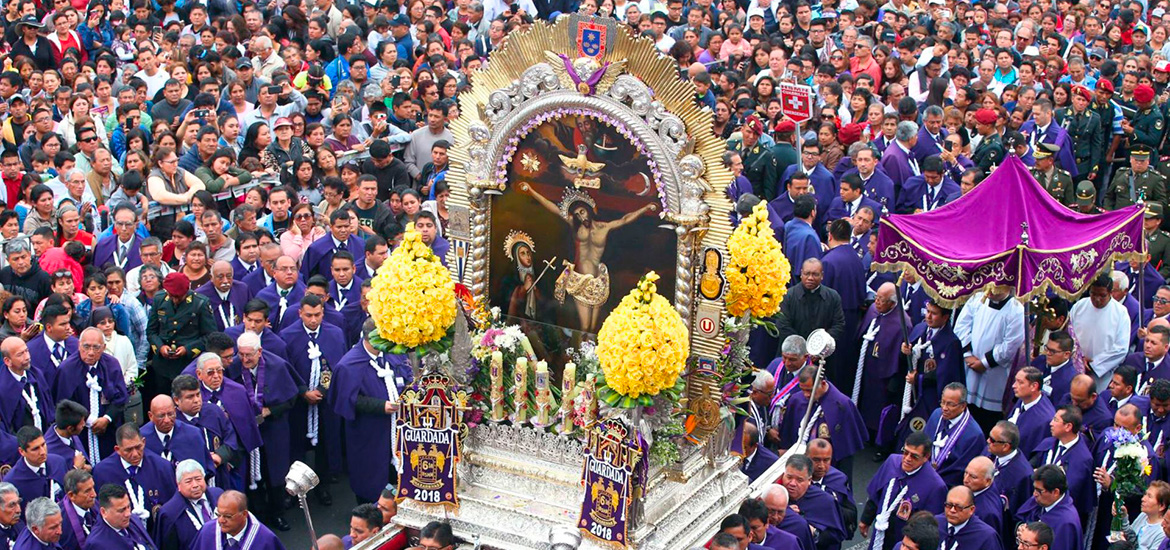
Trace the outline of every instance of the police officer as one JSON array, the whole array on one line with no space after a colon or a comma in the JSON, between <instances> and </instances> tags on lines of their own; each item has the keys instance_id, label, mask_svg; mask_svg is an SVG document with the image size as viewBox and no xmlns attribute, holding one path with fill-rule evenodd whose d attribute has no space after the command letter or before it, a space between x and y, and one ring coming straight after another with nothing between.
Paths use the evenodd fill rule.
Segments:
<instances>
[{"instance_id":1,"label":"police officer","mask_svg":"<svg viewBox=\"0 0 1170 550\"><path fill-rule=\"evenodd\" d=\"M1050 143L1039 143L1034 151L1035 166L1030 169L1032 176L1057 200L1067 206L1073 205L1075 200L1075 189L1071 175L1066 171L1056 166L1056 159L1054 155L1059 152L1059 147Z\"/></svg>"},{"instance_id":2,"label":"police officer","mask_svg":"<svg viewBox=\"0 0 1170 550\"><path fill-rule=\"evenodd\" d=\"M997 111L990 109L979 109L975 115L977 132L982 138L972 157L972 161L986 174L990 175L994 166L998 166L1002 161L1005 155L1005 149L1000 136L995 129L999 117Z\"/></svg>"},{"instance_id":3,"label":"police officer","mask_svg":"<svg viewBox=\"0 0 1170 550\"><path fill-rule=\"evenodd\" d=\"M743 173L752 184L753 193L768 200L774 199L777 195L776 186L780 174L777 169L777 162L770 149L759 142L759 138L764 132L764 125L756 115L748 115L741 127L742 140L738 151L742 158L744 167Z\"/></svg>"},{"instance_id":4,"label":"police officer","mask_svg":"<svg viewBox=\"0 0 1170 550\"><path fill-rule=\"evenodd\" d=\"M1107 190L1104 205L1104 210L1117 210L1137 203L1139 199L1147 203L1158 203L1164 206L1166 198L1165 180L1163 176L1150 168L1152 149L1145 144L1132 147L1130 151L1130 167L1120 168L1114 176Z\"/></svg>"},{"instance_id":5,"label":"police officer","mask_svg":"<svg viewBox=\"0 0 1170 550\"><path fill-rule=\"evenodd\" d=\"M1148 203L1144 218L1144 235L1147 241L1150 264L1156 268L1163 278L1170 278L1170 234L1162 230L1160 226L1163 222L1163 205L1156 203Z\"/></svg>"},{"instance_id":6,"label":"police officer","mask_svg":"<svg viewBox=\"0 0 1170 550\"><path fill-rule=\"evenodd\" d=\"M1134 89L1133 97L1138 109L1131 120L1122 120L1122 128L1129 140L1132 152L1139 145L1145 146L1149 151L1157 151L1161 145L1164 127L1164 122L1161 112L1153 108L1154 90L1150 85L1140 84ZM1158 165L1156 156L1149 161L1154 165Z\"/></svg>"},{"instance_id":7,"label":"police officer","mask_svg":"<svg viewBox=\"0 0 1170 550\"><path fill-rule=\"evenodd\" d=\"M1088 108L1092 98L1092 92L1084 86L1075 86L1072 95L1072 105L1057 112L1058 123L1065 128L1074 145L1074 154L1079 179L1095 180L1103 162L1106 143L1106 134L1101 124L1099 115Z\"/></svg>"},{"instance_id":8,"label":"police officer","mask_svg":"<svg viewBox=\"0 0 1170 550\"><path fill-rule=\"evenodd\" d=\"M153 357L149 372L153 375L153 394L143 396L145 401L157 394L170 395L171 382L189 364L206 349L205 336L216 331L217 327L207 297L190 291L190 279L179 271L166 276L163 282L164 295L156 296L155 305L148 318L146 330Z\"/></svg>"},{"instance_id":9,"label":"police officer","mask_svg":"<svg viewBox=\"0 0 1170 550\"><path fill-rule=\"evenodd\" d=\"M1096 205L1096 189L1094 185L1091 181L1082 181L1076 185L1076 211L1083 214L1099 214L1104 212Z\"/></svg>"}]
</instances>

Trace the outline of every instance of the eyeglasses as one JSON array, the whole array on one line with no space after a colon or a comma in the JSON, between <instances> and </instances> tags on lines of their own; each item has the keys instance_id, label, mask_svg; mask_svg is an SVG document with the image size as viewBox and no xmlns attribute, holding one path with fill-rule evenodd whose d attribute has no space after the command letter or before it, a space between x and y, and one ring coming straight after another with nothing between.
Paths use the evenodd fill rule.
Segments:
<instances>
[{"instance_id":1,"label":"eyeglasses","mask_svg":"<svg viewBox=\"0 0 1170 550\"><path fill-rule=\"evenodd\" d=\"M949 502L944 504L945 509L950 510L960 511L968 509L974 507L974 505L962 505L955 503L951 503Z\"/></svg>"},{"instance_id":2,"label":"eyeglasses","mask_svg":"<svg viewBox=\"0 0 1170 550\"><path fill-rule=\"evenodd\" d=\"M132 221L115 221L115 226L120 227L133 227L136 223ZM147 255L145 254L140 254L143 255Z\"/></svg>"},{"instance_id":3,"label":"eyeglasses","mask_svg":"<svg viewBox=\"0 0 1170 550\"><path fill-rule=\"evenodd\" d=\"M298 220L305 219L309 219L313 218L313 214L311 213L298 213L294 218Z\"/></svg>"},{"instance_id":4,"label":"eyeglasses","mask_svg":"<svg viewBox=\"0 0 1170 550\"><path fill-rule=\"evenodd\" d=\"M98 140L99 139L95 136L89 136L91 137L81 138L80 141L83 142L88 143L93 142Z\"/></svg>"},{"instance_id":5,"label":"eyeglasses","mask_svg":"<svg viewBox=\"0 0 1170 550\"><path fill-rule=\"evenodd\" d=\"M1033 548L1033 547L1037 548L1041 546L1039 543L1030 542L1022 540L1021 538L1017 537L1016 540L1017 546L1020 548Z\"/></svg>"},{"instance_id":6,"label":"eyeglasses","mask_svg":"<svg viewBox=\"0 0 1170 550\"><path fill-rule=\"evenodd\" d=\"M1156 297L1152 298L1153 303L1164 304L1170 304L1170 299L1163 298L1159 297Z\"/></svg>"},{"instance_id":7,"label":"eyeglasses","mask_svg":"<svg viewBox=\"0 0 1170 550\"><path fill-rule=\"evenodd\" d=\"M987 442L993 444L1009 444L1009 441L1005 440L999 440L989 437L988 436L987 441Z\"/></svg>"}]
</instances>

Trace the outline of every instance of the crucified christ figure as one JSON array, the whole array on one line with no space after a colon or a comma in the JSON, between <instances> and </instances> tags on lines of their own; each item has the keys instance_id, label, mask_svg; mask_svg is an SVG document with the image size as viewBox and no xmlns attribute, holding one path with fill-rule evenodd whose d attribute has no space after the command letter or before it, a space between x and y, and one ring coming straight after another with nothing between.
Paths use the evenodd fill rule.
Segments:
<instances>
[{"instance_id":1,"label":"crucified christ figure","mask_svg":"<svg viewBox=\"0 0 1170 550\"><path fill-rule=\"evenodd\" d=\"M564 261L565 269L557 279L554 290L555 297L563 304L566 294L573 297L579 318L581 331L594 334L599 330L601 309L608 300L610 289L609 269L601 261L610 231L629 224L645 213L657 212L658 204L650 203L613 221L595 220L596 204L588 194L576 189L568 189L561 204L554 203L540 194L527 181L517 185L520 191L530 195L541 205L561 218L573 230L575 245L574 262Z\"/></svg>"}]
</instances>

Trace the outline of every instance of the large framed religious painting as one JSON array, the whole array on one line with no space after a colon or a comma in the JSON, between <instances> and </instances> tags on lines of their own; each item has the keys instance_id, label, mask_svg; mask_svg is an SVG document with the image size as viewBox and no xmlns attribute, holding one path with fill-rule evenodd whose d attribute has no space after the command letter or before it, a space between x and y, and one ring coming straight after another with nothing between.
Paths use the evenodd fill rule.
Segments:
<instances>
[{"instance_id":1,"label":"large framed religious painting","mask_svg":"<svg viewBox=\"0 0 1170 550\"><path fill-rule=\"evenodd\" d=\"M668 296L674 293L677 241L676 233L659 218L662 207L651 179L653 171L642 152L613 126L594 116L572 115L542 123L521 139L507 170L508 188L493 200L488 277L490 302L509 317L553 325L588 334L596 334L602 321L647 270L654 270L662 276L661 291Z\"/></svg>"}]
</instances>

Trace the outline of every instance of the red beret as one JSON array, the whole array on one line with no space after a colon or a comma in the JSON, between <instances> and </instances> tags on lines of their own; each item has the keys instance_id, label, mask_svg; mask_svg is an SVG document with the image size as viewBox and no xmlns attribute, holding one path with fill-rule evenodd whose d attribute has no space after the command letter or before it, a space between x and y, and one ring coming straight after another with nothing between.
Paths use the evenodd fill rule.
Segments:
<instances>
[{"instance_id":1,"label":"red beret","mask_svg":"<svg viewBox=\"0 0 1170 550\"><path fill-rule=\"evenodd\" d=\"M1081 85L1073 86L1073 93L1082 97L1087 100L1092 100L1092 92L1086 87Z\"/></svg>"},{"instance_id":2,"label":"red beret","mask_svg":"<svg viewBox=\"0 0 1170 550\"><path fill-rule=\"evenodd\" d=\"M1155 96L1154 90L1151 86L1144 84L1140 84L1134 89L1133 96L1135 101L1139 103L1147 103L1152 102Z\"/></svg>"},{"instance_id":3,"label":"red beret","mask_svg":"<svg viewBox=\"0 0 1170 550\"><path fill-rule=\"evenodd\" d=\"M978 123L988 125L995 125L999 118L998 112L992 109L983 108L985 109L979 109L975 114L975 118Z\"/></svg>"},{"instance_id":4,"label":"red beret","mask_svg":"<svg viewBox=\"0 0 1170 550\"><path fill-rule=\"evenodd\" d=\"M864 124L860 123L853 123L842 126L839 130L838 135L838 140L847 147L860 140L863 132L863 128Z\"/></svg>"},{"instance_id":5,"label":"red beret","mask_svg":"<svg viewBox=\"0 0 1170 550\"><path fill-rule=\"evenodd\" d=\"M1106 91L1111 94L1114 93L1115 89L1111 81L1105 79L1101 79L1097 81L1096 88L1098 91L1102 90Z\"/></svg>"},{"instance_id":6,"label":"red beret","mask_svg":"<svg viewBox=\"0 0 1170 550\"><path fill-rule=\"evenodd\" d=\"M181 272L173 272L165 277L162 285L167 294L172 297L179 296L184 296L190 291L190 280L186 275Z\"/></svg>"},{"instance_id":7,"label":"red beret","mask_svg":"<svg viewBox=\"0 0 1170 550\"><path fill-rule=\"evenodd\" d=\"M743 128L744 129L750 130L757 135L763 134L764 130L764 125L756 115L750 115L744 119Z\"/></svg>"},{"instance_id":8,"label":"red beret","mask_svg":"<svg viewBox=\"0 0 1170 550\"><path fill-rule=\"evenodd\" d=\"M787 119L783 119L778 121L774 129L776 133L796 132L796 126L794 122Z\"/></svg>"}]
</instances>

